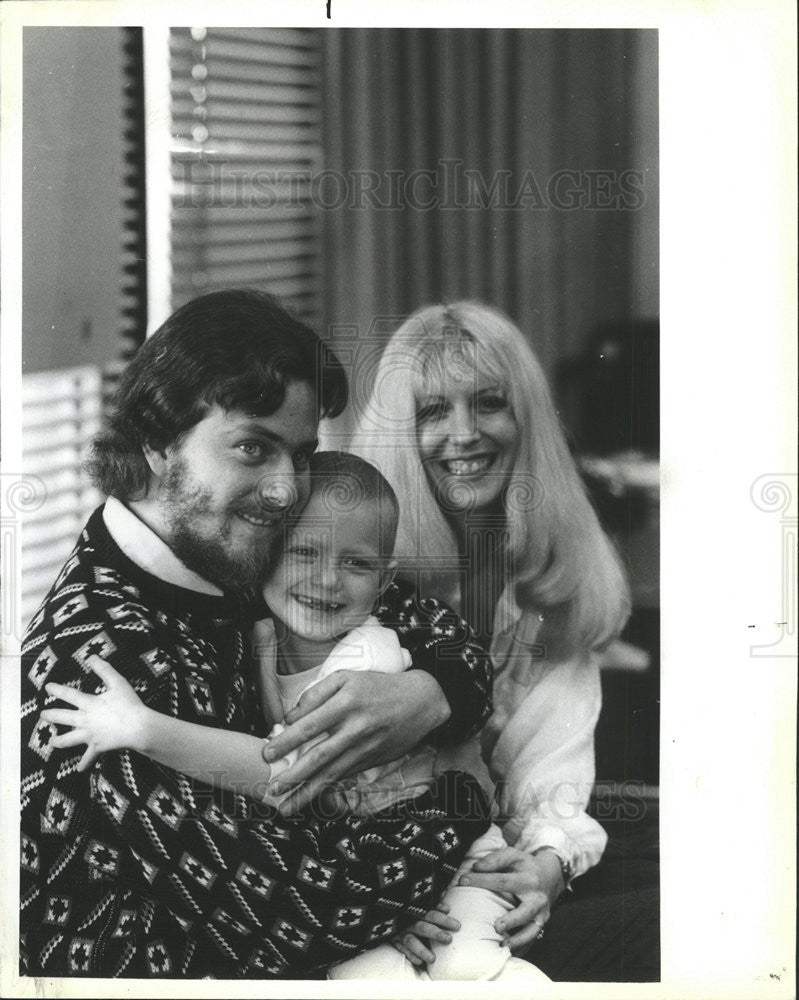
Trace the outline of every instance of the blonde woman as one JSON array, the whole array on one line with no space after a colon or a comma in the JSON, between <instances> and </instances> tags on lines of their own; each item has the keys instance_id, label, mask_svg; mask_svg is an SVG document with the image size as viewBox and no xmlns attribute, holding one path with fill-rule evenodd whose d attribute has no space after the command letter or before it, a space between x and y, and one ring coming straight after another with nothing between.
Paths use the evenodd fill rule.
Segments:
<instances>
[{"instance_id":1,"label":"blonde woman","mask_svg":"<svg viewBox=\"0 0 799 1000\"><path fill-rule=\"evenodd\" d=\"M349 449L379 467L401 500L396 553L401 575L412 581L418 593L433 594L458 609L488 646L495 666L494 713L482 732L483 755L497 788L506 846L475 865L470 884L512 893L518 904L498 921L497 929L517 953L539 937L561 892L599 862L608 837L586 810L594 779L594 731L602 704L597 653L619 633L629 614L628 588L618 559L599 524L568 450L543 372L525 337L507 317L486 305L468 301L422 308L403 323L387 344ZM590 923L602 919L596 908Z\"/></svg>"}]
</instances>

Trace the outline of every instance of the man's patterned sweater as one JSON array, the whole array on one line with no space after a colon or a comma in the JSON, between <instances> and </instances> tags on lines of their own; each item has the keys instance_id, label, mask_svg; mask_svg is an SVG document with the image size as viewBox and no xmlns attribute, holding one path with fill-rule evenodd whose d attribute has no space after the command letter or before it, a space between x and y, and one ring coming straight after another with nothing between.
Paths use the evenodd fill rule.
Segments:
<instances>
[{"instance_id":1,"label":"man's patterned sweater","mask_svg":"<svg viewBox=\"0 0 799 1000\"><path fill-rule=\"evenodd\" d=\"M112 663L151 708L183 720L265 735L252 676L249 631L254 609L232 596L216 597L182 589L152 576L128 559L111 538L98 508L30 626L23 647L21 879L21 972L33 975L297 978L322 974L325 967L386 939L432 906L451 877L471 840L487 828L487 807L481 792L471 777L450 771L428 794L371 817L285 819L251 800L207 787L131 751L105 753L87 774L76 771L83 747L59 750L50 743L58 728L39 719L40 710L55 703L43 687L50 680L93 693L102 687L86 662L95 653ZM441 684L453 714L432 736L446 742L457 742L478 730L490 713L490 662L462 621L436 601L421 600L392 584L377 615L411 652L415 667L430 671Z\"/></svg>"}]
</instances>

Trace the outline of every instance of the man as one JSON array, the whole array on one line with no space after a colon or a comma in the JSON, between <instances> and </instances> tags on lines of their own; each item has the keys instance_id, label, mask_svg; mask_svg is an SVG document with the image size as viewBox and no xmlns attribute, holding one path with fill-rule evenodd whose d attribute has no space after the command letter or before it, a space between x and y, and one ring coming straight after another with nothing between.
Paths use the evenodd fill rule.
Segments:
<instances>
[{"instance_id":1,"label":"man","mask_svg":"<svg viewBox=\"0 0 799 1000\"><path fill-rule=\"evenodd\" d=\"M388 814L383 836L361 837L361 820L287 819L238 796L215 791L130 751L106 753L88 774L76 771L82 750L52 746L57 727L40 719L49 680L92 692L99 688L89 665L95 654L113 663L152 708L189 721L262 734L265 729L251 674L249 630L258 608L252 595L267 572L282 536L285 519L308 499L308 459L315 447L318 418L340 414L348 394L343 369L312 332L263 292L229 291L204 296L179 309L141 348L123 376L112 417L94 447L90 471L109 499L91 518L50 593L30 624L23 649L21 970L29 975L299 977L384 939L397 929L398 915L428 909L442 888L432 876L458 862L468 843L468 821L443 838L435 822L441 794L470 795L456 781L428 793L429 831L409 848L405 818ZM442 740L462 738L481 724L487 711L488 661L463 657L439 672L436 664L399 675L346 674L302 705L302 721L283 735L290 745L328 731L311 761L301 761L283 783L309 779L293 801L300 808L331 780L401 755L429 733ZM437 613L414 604L414 627L424 632L423 616Z\"/></svg>"}]
</instances>

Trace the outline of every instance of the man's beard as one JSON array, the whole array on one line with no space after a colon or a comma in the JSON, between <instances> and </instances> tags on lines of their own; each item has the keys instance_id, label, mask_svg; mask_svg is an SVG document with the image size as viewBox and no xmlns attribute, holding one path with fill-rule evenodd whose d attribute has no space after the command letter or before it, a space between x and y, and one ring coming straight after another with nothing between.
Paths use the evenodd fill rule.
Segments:
<instances>
[{"instance_id":1,"label":"man's beard","mask_svg":"<svg viewBox=\"0 0 799 1000\"><path fill-rule=\"evenodd\" d=\"M181 457L175 457L159 483L159 499L166 512L170 531L168 544L177 557L189 568L224 591L249 591L261 584L278 554L282 540L282 531L276 531L259 542L235 552L230 551L231 522L236 513L232 507L221 513L222 521L212 535L201 534L196 527L205 515L213 512L210 492L189 481L186 461ZM246 507L245 499L239 507Z\"/></svg>"}]
</instances>

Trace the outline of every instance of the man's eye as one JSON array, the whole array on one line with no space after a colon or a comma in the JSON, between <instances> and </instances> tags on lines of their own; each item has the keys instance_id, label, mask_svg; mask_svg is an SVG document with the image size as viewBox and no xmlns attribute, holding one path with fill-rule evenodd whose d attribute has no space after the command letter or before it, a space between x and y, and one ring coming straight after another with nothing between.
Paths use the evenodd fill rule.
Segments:
<instances>
[{"instance_id":1,"label":"man's eye","mask_svg":"<svg viewBox=\"0 0 799 1000\"><path fill-rule=\"evenodd\" d=\"M245 441L237 445L238 450L243 453L246 457L255 459L263 457L265 451L264 447L260 442L252 441Z\"/></svg>"},{"instance_id":2,"label":"man's eye","mask_svg":"<svg viewBox=\"0 0 799 1000\"><path fill-rule=\"evenodd\" d=\"M310 462L311 456L313 453L311 449L302 449L294 453L292 461L296 470L304 470L308 468Z\"/></svg>"}]
</instances>

